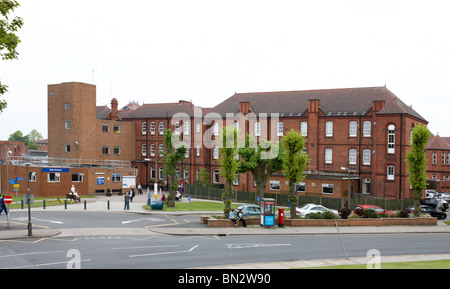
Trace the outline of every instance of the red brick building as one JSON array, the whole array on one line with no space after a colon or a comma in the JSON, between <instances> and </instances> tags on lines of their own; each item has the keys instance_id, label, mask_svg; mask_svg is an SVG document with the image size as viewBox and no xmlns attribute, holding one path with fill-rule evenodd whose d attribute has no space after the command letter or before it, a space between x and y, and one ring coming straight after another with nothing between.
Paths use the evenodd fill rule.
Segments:
<instances>
[{"instance_id":1,"label":"red brick building","mask_svg":"<svg viewBox=\"0 0 450 289\"><path fill-rule=\"evenodd\" d=\"M434 183L434 188L442 192L450 192L450 138L446 137L441 137L437 134L436 136L432 135L427 146L427 176L431 183Z\"/></svg>"}]
</instances>

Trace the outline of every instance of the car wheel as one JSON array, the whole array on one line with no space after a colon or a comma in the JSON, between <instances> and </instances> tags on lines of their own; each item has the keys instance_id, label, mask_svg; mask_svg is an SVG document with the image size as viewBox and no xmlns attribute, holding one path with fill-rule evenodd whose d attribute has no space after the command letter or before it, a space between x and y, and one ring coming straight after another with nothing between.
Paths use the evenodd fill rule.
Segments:
<instances>
[{"instance_id":1,"label":"car wheel","mask_svg":"<svg viewBox=\"0 0 450 289\"><path fill-rule=\"evenodd\" d=\"M445 214L443 214L441 218L441 220L442 220L446 219L447 215Z\"/></svg>"}]
</instances>

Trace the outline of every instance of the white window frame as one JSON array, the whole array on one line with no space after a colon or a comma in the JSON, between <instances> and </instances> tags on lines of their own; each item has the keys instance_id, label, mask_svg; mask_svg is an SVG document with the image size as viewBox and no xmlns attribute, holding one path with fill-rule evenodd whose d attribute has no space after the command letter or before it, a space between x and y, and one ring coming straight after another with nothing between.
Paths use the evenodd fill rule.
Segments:
<instances>
[{"instance_id":1,"label":"white window frame","mask_svg":"<svg viewBox=\"0 0 450 289\"><path fill-rule=\"evenodd\" d=\"M352 165L356 165L357 161L357 150L355 149L349 149L349 164Z\"/></svg>"},{"instance_id":2,"label":"white window frame","mask_svg":"<svg viewBox=\"0 0 450 289\"><path fill-rule=\"evenodd\" d=\"M364 149L363 152L363 165L370 165L371 163L371 150L369 149Z\"/></svg>"},{"instance_id":3,"label":"white window frame","mask_svg":"<svg viewBox=\"0 0 450 289\"><path fill-rule=\"evenodd\" d=\"M333 153L333 149L331 148L326 148L325 151L325 164L332 164L333 156L332 158Z\"/></svg>"},{"instance_id":4,"label":"white window frame","mask_svg":"<svg viewBox=\"0 0 450 289\"><path fill-rule=\"evenodd\" d=\"M322 184L322 194L325 194L330 195L334 194L334 184ZM330 190L331 190L331 192L327 191ZM323 190L326 189L326 191Z\"/></svg>"},{"instance_id":5,"label":"white window frame","mask_svg":"<svg viewBox=\"0 0 450 289\"><path fill-rule=\"evenodd\" d=\"M190 123L188 122L184 122L183 125L184 130L183 128L183 134L185 135L189 135L190 131L190 125L189 125Z\"/></svg>"},{"instance_id":6,"label":"white window frame","mask_svg":"<svg viewBox=\"0 0 450 289\"><path fill-rule=\"evenodd\" d=\"M219 171L220 170L217 169L213 170L213 183L219 183Z\"/></svg>"},{"instance_id":7,"label":"white window frame","mask_svg":"<svg viewBox=\"0 0 450 289\"><path fill-rule=\"evenodd\" d=\"M283 122L277 122L277 136L283 136Z\"/></svg>"},{"instance_id":8,"label":"white window frame","mask_svg":"<svg viewBox=\"0 0 450 289\"><path fill-rule=\"evenodd\" d=\"M388 148L388 154L394 154L395 152L395 126L391 124L391 125L388 126L388 138L387 142Z\"/></svg>"},{"instance_id":9,"label":"white window frame","mask_svg":"<svg viewBox=\"0 0 450 289\"><path fill-rule=\"evenodd\" d=\"M261 136L261 123L259 122L255 122L255 136Z\"/></svg>"},{"instance_id":10,"label":"white window frame","mask_svg":"<svg viewBox=\"0 0 450 289\"><path fill-rule=\"evenodd\" d=\"M363 124L363 137L371 137L371 122L369 121L364 121Z\"/></svg>"},{"instance_id":11,"label":"white window frame","mask_svg":"<svg viewBox=\"0 0 450 289\"><path fill-rule=\"evenodd\" d=\"M146 122L142 122L141 125L141 133L142 135L146 135L147 133L147 124Z\"/></svg>"},{"instance_id":12,"label":"white window frame","mask_svg":"<svg viewBox=\"0 0 450 289\"><path fill-rule=\"evenodd\" d=\"M159 122L159 134L162 135L164 134L164 122L160 121L162 122Z\"/></svg>"},{"instance_id":13,"label":"white window frame","mask_svg":"<svg viewBox=\"0 0 450 289\"><path fill-rule=\"evenodd\" d=\"M394 181L395 179L395 167L393 166L388 166L387 169L387 180Z\"/></svg>"},{"instance_id":14,"label":"white window frame","mask_svg":"<svg viewBox=\"0 0 450 289\"><path fill-rule=\"evenodd\" d=\"M151 144L150 147L150 156L155 156L155 144Z\"/></svg>"},{"instance_id":15,"label":"white window frame","mask_svg":"<svg viewBox=\"0 0 450 289\"><path fill-rule=\"evenodd\" d=\"M145 144L142 144L141 149L142 156L147 156L147 144L143 143Z\"/></svg>"},{"instance_id":16,"label":"white window frame","mask_svg":"<svg viewBox=\"0 0 450 289\"><path fill-rule=\"evenodd\" d=\"M214 159L218 159L219 157L219 148L216 144L213 148L213 157Z\"/></svg>"},{"instance_id":17,"label":"white window frame","mask_svg":"<svg viewBox=\"0 0 450 289\"><path fill-rule=\"evenodd\" d=\"M306 137L308 132L308 123L304 121L300 123L300 131L303 137Z\"/></svg>"},{"instance_id":18,"label":"white window frame","mask_svg":"<svg viewBox=\"0 0 450 289\"><path fill-rule=\"evenodd\" d=\"M435 152L433 153L432 154L432 164L435 165L437 164L437 153Z\"/></svg>"},{"instance_id":19,"label":"white window frame","mask_svg":"<svg viewBox=\"0 0 450 289\"><path fill-rule=\"evenodd\" d=\"M274 190L279 191L280 189L280 181L276 180L270 180L270 190Z\"/></svg>"},{"instance_id":20,"label":"white window frame","mask_svg":"<svg viewBox=\"0 0 450 289\"><path fill-rule=\"evenodd\" d=\"M154 135L156 130L155 127L155 122L151 122L150 125L150 131L151 135Z\"/></svg>"},{"instance_id":21,"label":"white window frame","mask_svg":"<svg viewBox=\"0 0 450 289\"><path fill-rule=\"evenodd\" d=\"M65 120L64 123L64 127L66 130L70 130L71 126L71 124L69 120Z\"/></svg>"},{"instance_id":22,"label":"white window frame","mask_svg":"<svg viewBox=\"0 0 450 289\"><path fill-rule=\"evenodd\" d=\"M333 137L333 122L331 121L327 121L326 124L326 129L325 136L328 137Z\"/></svg>"},{"instance_id":23,"label":"white window frame","mask_svg":"<svg viewBox=\"0 0 450 289\"><path fill-rule=\"evenodd\" d=\"M200 146L198 143L196 146L196 155L199 156L200 156Z\"/></svg>"},{"instance_id":24,"label":"white window frame","mask_svg":"<svg viewBox=\"0 0 450 289\"><path fill-rule=\"evenodd\" d=\"M50 183L59 183L60 181L60 173L58 172L52 172L47 174L47 182Z\"/></svg>"}]
</instances>

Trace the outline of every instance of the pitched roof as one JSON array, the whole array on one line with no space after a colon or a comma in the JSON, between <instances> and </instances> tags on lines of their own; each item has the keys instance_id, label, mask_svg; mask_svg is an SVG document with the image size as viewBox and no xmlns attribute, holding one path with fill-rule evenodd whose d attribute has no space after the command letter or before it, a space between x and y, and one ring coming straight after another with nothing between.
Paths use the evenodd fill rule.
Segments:
<instances>
[{"instance_id":1,"label":"pitched roof","mask_svg":"<svg viewBox=\"0 0 450 289\"><path fill-rule=\"evenodd\" d=\"M128 112L123 118L162 118L171 117L177 113L185 113L191 117L195 116L194 115L194 105L190 102L184 101L180 101L176 103L160 103L144 104L133 111Z\"/></svg>"},{"instance_id":2,"label":"pitched roof","mask_svg":"<svg viewBox=\"0 0 450 289\"><path fill-rule=\"evenodd\" d=\"M444 140L449 138L444 138L437 135L436 136L432 135L429 140L427 145L427 149L432 150L450 150L450 144Z\"/></svg>"},{"instance_id":3,"label":"pitched roof","mask_svg":"<svg viewBox=\"0 0 450 289\"><path fill-rule=\"evenodd\" d=\"M304 113L308 109L308 99L320 99L320 109L327 115L365 115L372 107L372 101L377 100L385 100L385 107L375 114L381 114L404 113L409 114L421 120L426 121L423 117L409 106L404 103L385 87L365 87L363 88L326 89L320 90L290 91L268 92L244 93L237 93L213 108L212 111L219 113L223 116L227 113L237 113L239 110L239 102L249 102L254 113L257 114L262 112L269 113L279 113L283 116L298 116Z\"/></svg>"}]
</instances>

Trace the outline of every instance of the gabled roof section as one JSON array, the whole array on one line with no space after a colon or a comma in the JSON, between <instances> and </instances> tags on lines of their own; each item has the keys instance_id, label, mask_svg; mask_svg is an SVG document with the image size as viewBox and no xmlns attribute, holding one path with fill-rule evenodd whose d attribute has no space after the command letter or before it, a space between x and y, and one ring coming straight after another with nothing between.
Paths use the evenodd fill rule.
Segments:
<instances>
[{"instance_id":1,"label":"gabled roof section","mask_svg":"<svg viewBox=\"0 0 450 289\"><path fill-rule=\"evenodd\" d=\"M191 102L185 101L180 101L177 103L160 103L144 104L133 111L129 111L123 118L162 118L171 117L177 113L185 113L191 117L195 116L194 115L194 106Z\"/></svg>"},{"instance_id":2,"label":"gabled roof section","mask_svg":"<svg viewBox=\"0 0 450 289\"><path fill-rule=\"evenodd\" d=\"M212 111L219 113L223 116L227 113L235 113L239 111L239 102L250 102L252 109L255 114L262 113L278 113L282 116L301 116L308 110L308 99L316 99L320 100L320 110L327 116L338 116L365 115L371 110L373 101L378 100L385 101L385 107L375 114L390 114L405 113L427 122L423 117L409 106L404 103L385 87L365 87L361 88L328 89L316 90L294 91L263 92L249 93L236 93L232 96L213 108Z\"/></svg>"},{"instance_id":3,"label":"gabled roof section","mask_svg":"<svg viewBox=\"0 0 450 289\"><path fill-rule=\"evenodd\" d=\"M450 144L444 139L448 139L449 138L444 138L437 135L436 136L432 135L429 140L426 148L429 150L450 150Z\"/></svg>"}]
</instances>

